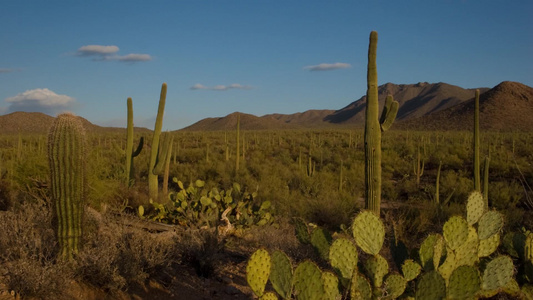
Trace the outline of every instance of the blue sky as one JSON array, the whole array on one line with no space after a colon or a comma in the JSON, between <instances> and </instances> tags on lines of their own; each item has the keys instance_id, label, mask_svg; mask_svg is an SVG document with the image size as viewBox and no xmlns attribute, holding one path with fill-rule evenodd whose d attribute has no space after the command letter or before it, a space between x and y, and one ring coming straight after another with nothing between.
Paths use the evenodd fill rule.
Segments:
<instances>
[{"instance_id":1,"label":"blue sky","mask_svg":"<svg viewBox=\"0 0 533 300\"><path fill-rule=\"evenodd\" d=\"M236 111L258 115L301 112L310 109L339 109L365 94L368 39L370 31L378 30L378 84L388 83L446 82L466 88L495 86L502 81L518 81L533 87L533 1L448 0L422 1L324 1L268 0L112 1L20 1L2 0L0 11L0 115L17 110L40 111L53 115L67 109L100 125L125 127L127 97L133 97L135 125L153 128L161 84L167 81L168 89L164 128L172 130L182 128L206 117L221 117Z\"/></svg>"}]
</instances>

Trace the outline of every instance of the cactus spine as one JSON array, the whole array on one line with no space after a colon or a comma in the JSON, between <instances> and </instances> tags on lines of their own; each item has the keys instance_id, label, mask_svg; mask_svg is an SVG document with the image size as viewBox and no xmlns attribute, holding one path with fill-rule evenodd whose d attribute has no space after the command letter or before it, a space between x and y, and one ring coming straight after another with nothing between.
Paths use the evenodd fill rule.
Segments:
<instances>
[{"instance_id":1,"label":"cactus spine","mask_svg":"<svg viewBox=\"0 0 533 300\"><path fill-rule=\"evenodd\" d=\"M138 147L134 152L133 148L134 128L133 119L133 113L132 98L127 98L127 136L126 149L125 154L126 152L126 171L127 185L132 186L134 182L134 169L133 158L139 155L143 147L144 139L145 138L141 137Z\"/></svg>"},{"instance_id":2,"label":"cactus spine","mask_svg":"<svg viewBox=\"0 0 533 300\"><path fill-rule=\"evenodd\" d=\"M479 121L479 91L478 88L475 92L475 102L474 125L474 142L473 140L474 148L474 190L481 192L480 169L480 150L479 148L480 144Z\"/></svg>"},{"instance_id":3,"label":"cactus spine","mask_svg":"<svg viewBox=\"0 0 533 300\"><path fill-rule=\"evenodd\" d=\"M158 174L161 169L161 166L164 162L166 157L163 153L165 149L161 145L160 140L163 120L164 110L166 98L167 88L167 84L163 82L161 89L158 111L156 119L153 137L151 147L151 152L148 172L149 194L150 198L154 200L158 199Z\"/></svg>"},{"instance_id":4,"label":"cactus spine","mask_svg":"<svg viewBox=\"0 0 533 300\"><path fill-rule=\"evenodd\" d=\"M74 255L78 253L80 247L82 235L82 225L83 207L86 194L86 183L85 164L86 160L85 151L86 139L85 132L79 119L71 114L61 114L56 119L49 132L48 149L48 153L50 172L50 182L52 197L56 214L57 232L57 236L60 248L60 256L64 259L72 259Z\"/></svg>"},{"instance_id":5,"label":"cactus spine","mask_svg":"<svg viewBox=\"0 0 533 300\"><path fill-rule=\"evenodd\" d=\"M364 138L365 142L365 208L374 211L378 216L380 212L381 192L381 131L386 131L392 124L398 111L399 103L393 100L391 95L387 96L386 102L380 119L378 112L379 108L378 101L378 84L376 58L377 45L378 35L376 31L372 31L370 35L369 42L367 76L367 85L365 121L365 134Z\"/></svg>"}]
</instances>

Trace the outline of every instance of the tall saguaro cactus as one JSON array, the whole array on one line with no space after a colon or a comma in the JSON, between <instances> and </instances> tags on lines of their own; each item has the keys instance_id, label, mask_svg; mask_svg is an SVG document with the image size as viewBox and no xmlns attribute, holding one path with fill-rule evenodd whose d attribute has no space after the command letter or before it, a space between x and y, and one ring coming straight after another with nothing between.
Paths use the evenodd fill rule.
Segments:
<instances>
[{"instance_id":1,"label":"tall saguaro cactus","mask_svg":"<svg viewBox=\"0 0 533 300\"><path fill-rule=\"evenodd\" d=\"M369 41L367 77L367 85L365 121L365 134L364 138L365 146L365 208L374 211L378 216L380 212L381 192L381 131L385 131L389 129L395 118L398 110L399 104L391 95L387 96L386 102L382 112L381 118L379 118L378 89L377 67L376 60L377 45L378 35L376 31L371 31Z\"/></svg>"},{"instance_id":2,"label":"tall saguaro cactus","mask_svg":"<svg viewBox=\"0 0 533 300\"><path fill-rule=\"evenodd\" d=\"M160 97L155 125L151 147L151 152L148 172L149 194L150 198L154 200L158 199L158 174L161 170L165 160L167 154L165 148L168 150L168 144L162 146L160 142L164 111L166 99L167 88L167 84L163 82L161 89Z\"/></svg>"},{"instance_id":3,"label":"tall saguaro cactus","mask_svg":"<svg viewBox=\"0 0 533 300\"><path fill-rule=\"evenodd\" d=\"M138 147L134 152L133 148L134 128L133 119L133 113L132 98L127 98L127 138L125 154L126 152L126 172L125 172L127 180L127 185L129 186L133 185L134 169L133 158L139 155L143 147L144 139L145 138L141 137Z\"/></svg>"},{"instance_id":4,"label":"tall saguaro cactus","mask_svg":"<svg viewBox=\"0 0 533 300\"><path fill-rule=\"evenodd\" d=\"M86 155L85 151L86 143L86 138L84 129L79 119L71 114L61 114L55 120L49 132L48 149L48 153L50 172L50 186L56 214L55 223L57 223L57 236L60 248L60 254L63 259L72 259L74 254L78 253L80 247L82 235L82 219L86 194L86 178L85 169Z\"/></svg>"},{"instance_id":5,"label":"tall saguaro cactus","mask_svg":"<svg viewBox=\"0 0 533 300\"><path fill-rule=\"evenodd\" d=\"M240 153L240 145L239 147L240 139L240 114L237 114L237 118L236 139L236 162L235 169L236 173L238 172L240 164L239 165Z\"/></svg>"},{"instance_id":6,"label":"tall saguaro cactus","mask_svg":"<svg viewBox=\"0 0 533 300\"><path fill-rule=\"evenodd\" d=\"M480 141L479 118L479 89L476 89L475 94L475 101L474 124L474 139L473 143L474 147L474 190L480 192L481 192L480 166Z\"/></svg>"}]
</instances>

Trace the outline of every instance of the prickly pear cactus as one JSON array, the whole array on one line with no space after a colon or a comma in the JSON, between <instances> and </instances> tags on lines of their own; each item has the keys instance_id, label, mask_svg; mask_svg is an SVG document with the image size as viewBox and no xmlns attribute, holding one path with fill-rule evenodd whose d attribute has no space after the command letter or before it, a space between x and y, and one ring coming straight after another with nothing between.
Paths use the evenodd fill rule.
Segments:
<instances>
[{"instance_id":1,"label":"prickly pear cactus","mask_svg":"<svg viewBox=\"0 0 533 300\"><path fill-rule=\"evenodd\" d=\"M447 287L448 299L473 299L480 288L480 276L478 271L475 267L463 265L454 270L449 279L448 285Z\"/></svg>"},{"instance_id":2,"label":"prickly pear cactus","mask_svg":"<svg viewBox=\"0 0 533 300\"><path fill-rule=\"evenodd\" d=\"M398 274L389 274L385 280L384 285L384 291L385 291L383 296L382 299L395 299L399 297L404 293L407 283L406 279L402 276Z\"/></svg>"},{"instance_id":3,"label":"prickly pear cactus","mask_svg":"<svg viewBox=\"0 0 533 300\"><path fill-rule=\"evenodd\" d=\"M284 299L290 299L292 286L292 282L293 272L291 263L289 258L286 254L281 251L274 251L271 256L271 270L269 278L275 291Z\"/></svg>"},{"instance_id":4,"label":"prickly pear cactus","mask_svg":"<svg viewBox=\"0 0 533 300\"><path fill-rule=\"evenodd\" d=\"M358 260L358 256L356 246L349 240L344 238L340 238L335 240L332 244L330 248L329 255L329 261L331 265L340 275L343 279L350 280L355 269L357 265Z\"/></svg>"},{"instance_id":5,"label":"prickly pear cactus","mask_svg":"<svg viewBox=\"0 0 533 300\"><path fill-rule=\"evenodd\" d=\"M486 257L490 255L496 251L500 243L500 234L496 234L486 239L480 240L479 243L478 253L478 257Z\"/></svg>"},{"instance_id":6,"label":"prickly pear cactus","mask_svg":"<svg viewBox=\"0 0 533 300\"><path fill-rule=\"evenodd\" d=\"M466 242L468 238L469 230L467 221L461 216L453 216L444 224L443 229L443 235L446 242L447 246L453 250L457 249L460 246Z\"/></svg>"},{"instance_id":7,"label":"prickly pear cactus","mask_svg":"<svg viewBox=\"0 0 533 300\"><path fill-rule=\"evenodd\" d=\"M430 234L422 243L419 250L419 254L421 265L426 271L435 270L439 264L435 264L436 259L440 262L443 250L443 243L444 245L443 237L439 234Z\"/></svg>"},{"instance_id":8,"label":"prickly pear cactus","mask_svg":"<svg viewBox=\"0 0 533 300\"><path fill-rule=\"evenodd\" d=\"M360 299L364 300L371 299L372 297L372 289L368 280L361 274L356 271L354 271L354 273L352 277L350 289L350 295L351 299Z\"/></svg>"},{"instance_id":9,"label":"prickly pear cactus","mask_svg":"<svg viewBox=\"0 0 533 300\"><path fill-rule=\"evenodd\" d=\"M482 215L484 214L485 210L485 205L484 200L482 194L478 191L473 191L469 196L467 202L467 220L469 225L473 225L478 222Z\"/></svg>"},{"instance_id":10,"label":"prickly pear cactus","mask_svg":"<svg viewBox=\"0 0 533 300\"><path fill-rule=\"evenodd\" d=\"M248 262L246 269L246 275L247 281L252 290L256 296L261 297L264 293L265 287L267 282L269 278L271 267L271 259L269 253L264 249L258 249L253 253Z\"/></svg>"},{"instance_id":11,"label":"prickly pear cactus","mask_svg":"<svg viewBox=\"0 0 533 300\"><path fill-rule=\"evenodd\" d=\"M389 267L388 262L382 256L378 254L367 259L364 263L365 269L368 276L372 282L373 286L377 288L381 287L383 282L383 277L388 273Z\"/></svg>"},{"instance_id":12,"label":"prickly pear cactus","mask_svg":"<svg viewBox=\"0 0 533 300\"><path fill-rule=\"evenodd\" d=\"M325 292L322 277L322 273L316 264L310 261L306 260L298 265L295 271L293 279L294 286L294 290L298 300L317 300L322 299Z\"/></svg>"},{"instance_id":13,"label":"prickly pear cactus","mask_svg":"<svg viewBox=\"0 0 533 300\"><path fill-rule=\"evenodd\" d=\"M311 234L311 243L321 257L325 260L327 260L329 255L329 250L332 238L331 236L327 230L321 227L316 227Z\"/></svg>"},{"instance_id":14,"label":"prickly pear cactus","mask_svg":"<svg viewBox=\"0 0 533 300\"><path fill-rule=\"evenodd\" d=\"M421 266L417 263L411 259L409 259L403 262L401 269L403 274L406 281L410 281L413 280L420 274L421 270Z\"/></svg>"},{"instance_id":15,"label":"prickly pear cactus","mask_svg":"<svg viewBox=\"0 0 533 300\"><path fill-rule=\"evenodd\" d=\"M371 211L363 211L357 215L353 222L352 229L354 238L358 246L365 252L372 255L377 255L381 249L383 244L385 235L385 231L384 224L376 214Z\"/></svg>"},{"instance_id":16,"label":"prickly pear cactus","mask_svg":"<svg viewBox=\"0 0 533 300\"><path fill-rule=\"evenodd\" d=\"M445 281L439 273L435 271L431 271L421 276L417 284L416 289L416 299L428 300L432 300L443 299L446 297L446 285Z\"/></svg>"},{"instance_id":17,"label":"prickly pear cactus","mask_svg":"<svg viewBox=\"0 0 533 300\"><path fill-rule=\"evenodd\" d=\"M341 298L341 294L339 290L339 282L338 278L335 274L326 271L322 273L322 279L324 287L324 295L322 299L325 300L334 300L339 299Z\"/></svg>"},{"instance_id":18,"label":"prickly pear cactus","mask_svg":"<svg viewBox=\"0 0 533 300\"><path fill-rule=\"evenodd\" d=\"M487 212L479 219L478 230L479 239L484 240L482 239L487 239L496 234L499 233L503 226L503 216L498 211L492 210Z\"/></svg>"},{"instance_id":19,"label":"prickly pear cactus","mask_svg":"<svg viewBox=\"0 0 533 300\"><path fill-rule=\"evenodd\" d=\"M488 263L484 271L482 279L482 288L485 290L496 290L505 287L512 278L513 276L514 268L512 260L509 256L498 256Z\"/></svg>"}]
</instances>

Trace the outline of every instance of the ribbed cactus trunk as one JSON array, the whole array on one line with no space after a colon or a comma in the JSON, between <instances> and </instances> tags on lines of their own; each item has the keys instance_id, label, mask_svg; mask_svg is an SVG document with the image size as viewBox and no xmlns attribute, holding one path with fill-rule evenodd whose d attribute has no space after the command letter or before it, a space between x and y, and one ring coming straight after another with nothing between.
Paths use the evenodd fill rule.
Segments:
<instances>
[{"instance_id":1,"label":"ribbed cactus trunk","mask_svg":"<svg viewBox=\"0 0 533 300\"><path fill-rule=\"evenodd\" d=\"M151 147L151 152L148 172L149 194L150 198L156 201L158 198L158 172L156 172L156 166L160 160L164 160L166 158L160 155L160 139L163 121L164 110L165 106L167 89L167 84L163 82L161 89L160 97L156 119L153 137ZM161 165L164 162L160 162Z\"/></svg>"},{"instance_id":2,"label":"ribbed cactus trunk","mask_svg":"<svg viewBox=\"0 0 533 300\"><path fill-rule=\"evenodd\" d=\"M240 114L238 114L237 117L237 121L236 136L237 134L236 141L236 159L235 172L237 173L240 167L240 162L239 164L240 156Z\"/></svg>"},{"instance_id":3,"label":"ribbed cactus trunk","mask_svg":"<svg viewBox=\"0 0 533 300\"><path fill-rule=\"evenodd\" d=\"M478 88L475 92L475 101L474 124L474 137L473 141L474 149L474 190L480 192L481 192L480 166L480 140L479 117L479 92Z\"/></svg>"},{"instance_id":4,"label":"ribbed cactus trunk","mask_svg":"<svg viewBox=\"0 0 533 300\"><path fill-rule=\"evenodd\" d=\"M134 182L134 165L133 161L134 157L138 156L142 150L143 146L144 139L141 137L139 144L136 150L134 152L133 147L134 132L133 113L132 98L127 98L127 132L126 151L125 149L126 157L126 169L125 174L126 178L126 182L128 186L132 186Z\"/></svg>"},{"instance_id":5,"label":"ribbed cactus trunk","mask_svg":"<svg viewBox=\"0 0 533 300\"><path fill-rule=\"evenodd\" d=\"M379 215L380 211L381 191L381 131L379 119L378 94L378 81L377 74L376 55L378 35L376 31L372 31L370 35L368 55L366 107L365 118L365 133L364 137L365 147L365 208L373 211Z\"/></svg>"},{"instance_id":6,"label":"ribbed cactus trunk","mask_svg":"<svg viewBox=\"0 0 533 300\"><path fill-rule=\"evenodd\" d=\"M86 138L84 129L79 119L70 114L61 114L57 118L51 128L49 134L48 154L50 171L50 184L53 203L56 214L55 223L57 223L57 236L60 248L60 256L64 259L72 259L74 255L78 253L81 244L82 234L82 221L86 191L86 178L85 169L86 155L85 151L86 143Z\"/></svg>"}]
</instances>

